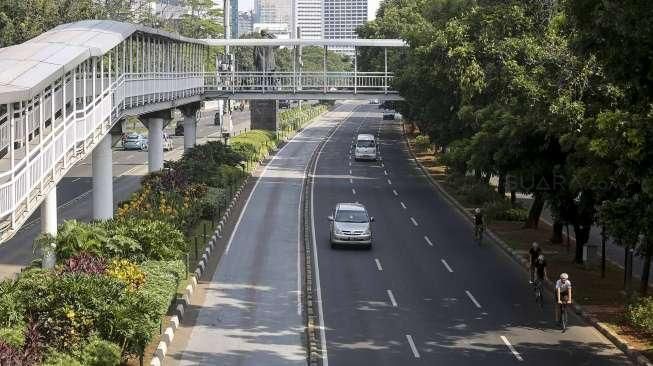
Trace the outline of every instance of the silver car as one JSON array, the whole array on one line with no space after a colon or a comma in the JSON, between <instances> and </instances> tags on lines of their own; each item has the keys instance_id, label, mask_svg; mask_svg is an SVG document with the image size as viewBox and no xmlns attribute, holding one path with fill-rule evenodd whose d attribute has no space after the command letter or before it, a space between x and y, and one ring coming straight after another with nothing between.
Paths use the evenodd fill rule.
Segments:
<instances>
[{"instance_id":1,"label":"silver car","mask_svg":"<svg viewBox=\"0 0 653 366\"><path fill-rule=\"evenodd\" d=\"M370 248L372 244L372 238L371 223L375 219L369 216L366 209L362 204L356 203L338 203L335 208L332 216L328 217L330 224L330 238L331 246L334 247L337 245L358 245Z\"/></svg>"}]
</instances>

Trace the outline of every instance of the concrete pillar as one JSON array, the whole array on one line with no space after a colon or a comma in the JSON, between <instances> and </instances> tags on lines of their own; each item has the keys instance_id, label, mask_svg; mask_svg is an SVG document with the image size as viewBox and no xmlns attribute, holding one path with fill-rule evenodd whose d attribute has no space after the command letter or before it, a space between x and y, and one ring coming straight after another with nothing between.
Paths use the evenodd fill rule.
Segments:
<instances>
[{"instance_id":1,"label":"concrete pillar","mask_svg":"<svg viewBox=\"0 0 653 366\"><path fill-rule=\"evenodd\" d=\"M195 116L186 116L185 114L184 119L184 151L187 151L196 145L196 132L197 120Z\"/></svg>"},{"instance_id":2,"label":"concrete pillar","mask_svg":"<svg viewBox=\"0 0 653 366\"><path fill-rule=\"evenodd\" d=\"M148 162L149 172L160 171L163 167L163 132L164 118L154 117L148 119L148 153Z\"/></svg>"},{"instance_id":3,"label":"concrete pillar","mask_svg":"<svg viewBox=\"0 0 653 366\"><path fill-rule=\"evenodd\" d=\"M271 131L277 131L277 100L250 100L251 125L251 129L259 129Z\"/></svg>"},{"instance_id":4,"label":"concrete pillar","mask_svg":"<svg viewBox=\"0 0 653 366\"><path fill-rule=\"evenodd\" d=\"M41 204L40 208L41 214L41 224L42 232L56 236L57 232L57 201L56 186L53 186L50 190L46 195L44 200Z\"/></svg>"},{"instance_id":5,"label":"concrete pillar","mask_svg":"<svg viewBox=\"0 0 653 366\"><path fill-rule=\"evenodd\" d=\"M93 219L100 220L105 220L113 218L113 192L112 151L111 147L112 137L108 133L99 143L92 152L92 167L93 179L92 183L93 187L92 199L93 207Z\"/></svg>"},{"instance_id":6,"label":"concrete pillar","mask_svg":"<svg viewBox=\"0 0 653 366\"><path fill-rule=\"evenodd\" d=\"M184 116L184 120L183 124L184 128L184 151L187 151L195 145L197 136L196 127L198 122L197 117L197 112L200 110L201 106L199 102L195 103L192 103L179 107L179 109ZM212 119L210 123L213 123Z\"/></svg>"}]
</instances>

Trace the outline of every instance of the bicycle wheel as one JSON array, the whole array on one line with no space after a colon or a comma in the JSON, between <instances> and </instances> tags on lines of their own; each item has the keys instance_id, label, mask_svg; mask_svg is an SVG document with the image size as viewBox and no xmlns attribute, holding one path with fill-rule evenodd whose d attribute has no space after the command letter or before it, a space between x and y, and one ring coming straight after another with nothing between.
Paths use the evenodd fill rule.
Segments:
<instances>
[{"instance_id":1,"label":"bicycle wheel","mask_svg":"<svg viewBox=\"0 0 653 366\"><path fill-rule=\"evenodd\" d=\"M536 302L539 304L542 309L544 304L542 289L539 285L536 290Z\"/></svg>"},{"instance_id":2,"label":"bicycle wheel","mask_svg":"<svg viewBox=\"0 0 653 366\"><path fill-rule=\"evenodd\" d=\"M567 310L565 305L563 305L561 311L561 323L562 331L564 332L566 331L567 323Z\"/></svg>"}]
</instances>

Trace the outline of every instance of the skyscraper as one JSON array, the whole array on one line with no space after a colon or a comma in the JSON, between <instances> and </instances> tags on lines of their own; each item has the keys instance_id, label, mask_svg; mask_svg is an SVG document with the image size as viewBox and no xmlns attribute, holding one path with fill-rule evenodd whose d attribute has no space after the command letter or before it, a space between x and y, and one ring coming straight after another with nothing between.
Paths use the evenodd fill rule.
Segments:
<instances>
[{"instance_id":1,"label":"skyscraper","mask_svg":"<svg viewBox=\"0 0 653 366\"><path fill-rule=\"evenodd\" d=\"M368 0L324 0L324 39L348 39L357 38L356 29L367 21L368 13ZM353 47L335 47L331 49L339 53L353 56L354 51Z\"/></svg>"},{"instance_id":2,"label":"skyscraper","mask_svg":"<svg viewBox=\"0 0 653 366\"><path fill-rule=\"evenodd\" d=\"M255 23L282 23L288 25L290 29L292 25L292 0L255 0Z\"/></svg>"},{"instance_id":3,"label":"skyscraper","mask_svg":"<svg viewBox=\"0 0 653 366\"><path fill-rule=\"evenodd\" d=\"M230 0L230 16L231 34L231 38L238 38L239 34L240 34L239 27L239 13L238 0Z\"/></svg>"},{"instance_id":4,"label":"skyscraper","mask_svg":"<svg viewBox=\"0 0 653 366\"><path fill-rule=\"evenodd\" d=\"M319 39L323 38L324 33L323 0L295 0L295 27L299 27L301 33L298 37L308 39ZM292 32L296 32L295 28Z\"/></svg>"}]
</instances>

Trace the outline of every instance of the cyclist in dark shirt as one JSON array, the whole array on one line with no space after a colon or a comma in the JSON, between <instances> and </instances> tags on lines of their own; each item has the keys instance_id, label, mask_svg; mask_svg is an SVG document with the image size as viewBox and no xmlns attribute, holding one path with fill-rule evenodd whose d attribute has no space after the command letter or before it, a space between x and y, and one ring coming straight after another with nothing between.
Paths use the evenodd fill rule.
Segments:
<instances>
[{"instance_id":1,"label":"cyclist in dark shirt","mask_svg":"<svg viewBox=\"0 0 653 366\"><path fill-rule=\"evenodd\" d=\"M533 266L534 266L535 278L536 281L542 281L546 279L547 277L547 272L546 270L547 264L543 254L540 254L537 258Z\"/></svg>"},{"instance_id":2,"label":"cyclist in dark shirt","mask_svg":"<svg viewBox=\"0 0 653 366\"><path fill-rule=\"evenodd\" d=\"M542 251L537 242L533 242L531 247L529 251L530 267L530 283L532 284L534 280L535 264L535 263L538 258L542 253Z\"/></svg>"},{"instance_id":3,"label":"cyclist in dark shirt","mask_svg":"<svg viewBox=\"0 0 653 366\"><path fill-rule=\"evenodd\" d=\"M477 241L478 239L480 244L480 239L485 228L484 218L480 208L476 208L474 212L474 236Z\"/></svg>"}]
</instances>

